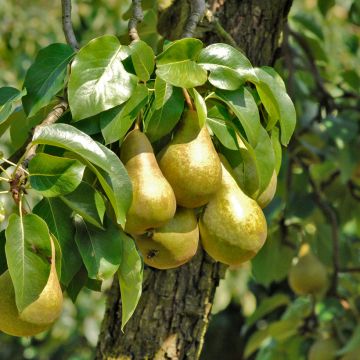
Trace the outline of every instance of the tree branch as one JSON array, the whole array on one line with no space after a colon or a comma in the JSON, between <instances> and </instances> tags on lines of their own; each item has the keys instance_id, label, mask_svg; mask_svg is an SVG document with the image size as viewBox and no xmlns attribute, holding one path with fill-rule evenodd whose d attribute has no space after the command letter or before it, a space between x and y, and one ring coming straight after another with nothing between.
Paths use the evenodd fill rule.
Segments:
<instances>
[{"instance_id":1,"label":"tree branch","mask_svg":"<svg viewBox=\"0 0 360 360\"><path fill-rule=\"evenodd\" d=\"M329 222L331 226L332 241L333 253L332 257L334 270L332 278L331 285L328 293L337 296L338 275L340 270L339 249L339 229L337 217L335 211L332 207L326 200L323 194L312 177L308 168L304 162L300 159L298 159L302 167L308 176L309 182L313 190L314 197L315 201L319 207L325 217Z\"/></svg>"},{"instance_id":2,"label":"tree branch","mask_svg":"<svg viewBox=\"0 0 360 360\"><path fill-rule=\"evenodd\" d=\"M73 28L71 18L71 10L72 6L71 4L71 0L62 0L62 21L63 31L67 42L74 50L78 50L79 49L79 45L76 38Z\"/></svg>"},{"instance_id":3,"label":"tree branch","mask_svg":"<svg viewBox=\"0 0 360 360\"><path fill-rule=\"evenodd\" d=\"M132 0L132 16L129 21L128 25L129 35L131 41L135 41L140 39L139 35L138 34L137 27L138 23L142 22L143 20L143 13L142 9L141 0Z\"/></svg>"},{"instance_id":4,"label":"tree branch","mask_svg":"<svg viewBox=\"0 0 360 360\"><path fill-rule=\"evenodd\" d=\"M191 6L190 13L190 14L185 24L184 29L182 36L182 38L184 38L193 37L197 26L200 21L204 15L205 14L206 6L205 0L193 0L189 2Z\"/></svg>"}]
</instances>

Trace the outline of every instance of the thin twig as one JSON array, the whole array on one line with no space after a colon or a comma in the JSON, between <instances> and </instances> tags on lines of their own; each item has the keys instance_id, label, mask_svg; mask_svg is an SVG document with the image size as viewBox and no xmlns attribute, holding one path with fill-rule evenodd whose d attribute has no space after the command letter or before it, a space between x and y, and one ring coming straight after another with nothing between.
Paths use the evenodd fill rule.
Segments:
<instances>
[{"instance_id":1,"label":"thin twig","mask_svg":"<svg viewBox=\"0 0 360 360\"><path fill-rule=\"evenodd\" d=\"M62 0L62 21L63 31L67 42L74 50L78 50L79 49L79 45L76 38L73 28L71 18L71 10L72 6L71 4L71 0Z\"/></svg>"},{"instance_id":2,"label":"thin twig","mask_svg":"<svg viewBox=\"0 0 360 360\"><path fill-rule=\"evenodd\" d=\"M141 0L132 0L132 16L129 21L128 25L129 35L131 41L135 41L140 39L137 29L138 22L139 23L143 21L143 11L142 9Z\"/></svg>"},{"instance_id":3,"label":"thin twig","mask_svg":"<svg viewBox=\"0 0 360 360\"><path fill-rule=\"evenodd\" d=\"M190 110L194 110L194 106L192 102L191 98L188 92L185 88L182 88L183 93L185 98L185 101L187 105Z\"/></svg>"},{"instance_id":4,"label":"thin twig","mask_svg":"<svg viewBox=\"0 0 360 360\"><path fill-rule=\"evenodd\" d=\"M188 18L185 24L184 29L182 36L182 38L184 38L193 37L197 26L200 21L204 15L205 14L206 6L205 0L194 0L190 1L191 6L190 7L190 13Z\"/></svg>"},{"instance_id":5,"label":"thin twig","mask_svg":"<svg viewBox=\"0 0 360 360\"><path fill-rule=\"evenodd\" d=\"M336 296L337 294L338 276L340 267L339 252L339 229L337 216L334 209L330 205L312 177L308 168L302 160L298 158L299 161L302 167L308 176L309 182L313 190L314 199L317 204L325 217L329 222L331 226L332 242L333 253L332 255L333 265L334 269L330 288L329 290L329 294Z\"/></svg>"},{"instance_id":6,"label":"thin twig","mask_svg":"<svg viewBox=\"0 0 360 360\"><path fill-rule=\"evenodd\" d=\"M222 40L223 41L228 44L242 52L244 52L242 50L237 44L233 37L226 31L212 11L208 9L205 14L206 18L211 25L212 23L213 29L216 33Z\"/></svg>"}]
</instances>

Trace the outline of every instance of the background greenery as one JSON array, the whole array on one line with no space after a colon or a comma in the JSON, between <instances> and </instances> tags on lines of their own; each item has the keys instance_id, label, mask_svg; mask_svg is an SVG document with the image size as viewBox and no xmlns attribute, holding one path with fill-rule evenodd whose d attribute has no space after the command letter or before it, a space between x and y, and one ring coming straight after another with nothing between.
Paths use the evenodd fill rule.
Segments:
<instances>
[{"instance_id":1,"label":"background greenery","mask_svg":"<svg viewBox=\"0 0 360 360\"><path fill-rule=\"evenodd\" d=\"M305 359L303 355L319 333L329 334L337 338L341 348L349 350L360 348L360 285L358 272L360 265L360 191L359 156L360 142L359 131L360 49L360 2L350 0L309 0L305 1L295 0L289 18L289 29L285 32L282 54L275 67L286 80L287 88L296 106L298 117L298 126L292 142L285 153L276 198L266 210L269 227L269 241L251 264L229 271L217 291L212 320L204 348L203 359L238 359L237 354L244 349L249 356L258 360ZM21 88L25 73L39 49L55 42L64 42L61 26L61 10L57 2L41 0L15 2L2 0L0 4L0 86L6 85ZM67 298L63 316L49 332L30 339L19 339L0 334L0 359L90 359L96 342L105 303L105 295L84 290L79 296L75 305ZM310 299L306 297L296 297L289 288L287 282L288 270L301 242L308 241L331 275L334 270L333 241L334 231L339 234L340 243L339 254L340 267L338 291L317 302L314 313ZM126 41L126 13L130 2L121 0L101 1L74 1L74 24L78 39L83 45L92 38L106 33L115 34ZM146 21L141 28L142 38L154 46L159 37L156 31L156 13L151 9L146 12ZM323 204L330 206L337 220L335 225L323 210ZM2 151L11 146L10 136L0 138Z\"/></svg>"}]
</instances>

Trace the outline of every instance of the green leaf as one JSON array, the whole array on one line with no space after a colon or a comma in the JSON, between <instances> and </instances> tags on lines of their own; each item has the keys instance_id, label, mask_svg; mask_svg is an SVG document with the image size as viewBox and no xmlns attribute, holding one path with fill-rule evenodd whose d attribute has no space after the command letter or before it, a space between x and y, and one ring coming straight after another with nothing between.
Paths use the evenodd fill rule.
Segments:
<instances>
[{"instance_id":1,"label":"green leaf","mask_svg":"<svg viewBox=\"0 0 360 360\"><path fill-rule=\"evenodd\" d=\"M201 51L198 61L202 67L210 72L209 79L208 79L211 84L220 89L229 90L236 90L246 81L251 80L255 81L257 79L251 64L244 54L231 46L226 44L219 43L217 44L212 44Z\"/></svg>"},{"instance_id":2,"label":"green leaf","mask_svg":"<svg viewBox=\"0 0 360 360\"><path fill-rule=\"evenodd\" d=\"M123 138L126 134L134 121L141 110L148 102L148 90L146 86L141 84L138 84L131 98L126 103L109 110L100 114L100 121L101 131L107 145Z\"/></svg>"},{"instance_id":3,"label":"green leaf","mask_svg":"<svg viewBox=\"0 0 360 360\"><path fill-rule=\"evenodd\" d=\"M162 53L157 56L157 67L156 74L163 80L171 84L171 85L186 88L191 88L202 85L207 81L207 72L195 62L203 46L202 42L199 39L187 38L172 42Z\"/></svg>"},{"instance_id":4,"label":"green leaf","mask_svg":"<svg viewBox=\"0 0 360 360\"><path fill-rule=\"evenodd\" d=\"M123 330L126 324L131 317L135 310L141 296L142 291L143 271L143 262L136 249L134 241L123 232L121 230L122 240L122 258L120 267L118 273L121 294L122 308L122 322L121 329Z\"/></svg>"},{"instance_id":5,"label":"green leaf","mask_svg":"<svg viewBox=\"0 0 360 360\"><path fill-rule=\"evenodd\" d=\"M62 259L61 283L67 286L81 267L82 261L74 240L75 231L71 217L71 211L59 198L43 198L33 209L33 213L39 216L46 221L50 231L56 238L59 242L62 253L63 254Z\"/></svg>"},{"instance_id":6,"label":"green leaf","mask_svg":"<svg viewBox=\"0 0 360 360\"><path fill-rule=\"evenodd\" d=\"M5 250L10 274L14 285L16 302L17 307L20 312L37 299L47 283L50 272L51 246L50 234L46 223L39 216L32 214L28 214L22 217L12 213L9 219L9 223L6 232L6 241Z\"/></svg>"},{"instance_id":7,"label":"green leaf","mask_svg":"<svg viewBox=\"0 0 360 360\"><path fill-rule=\"evenodd\" d=\"M151 47L147 45L144 41L139 40L131 42L130 47L131 53L131 57L136 74L140 80L145 82L149 80L152 73L154 69L155 61L155 56L153 51Z\"/></svg>"},{"instance_id":8,"label":"green leaf","mask_svg":"<svg viewBox=\"0 0 360 360\"><path fill-rule=\"evenodd\" d=\"M207 109L206 104L204 98L195 90L197 89L189 89L189 92L195 102L195 106L199 120L199 123L201 127L205 125L207 116Z\"/></svg>"},{"instance_id":9,"label":"green leaf","mask_svg":"<svg viewBox=\"0 0 360 360\"><path fill-rule=\"evenodd\" d=\"M351 337L343 347L337 352L337 355L344 355L349 352L356 351L358 351L360 346L360 325L357 325L355 328L353 333Z\"/></svg>"},{"instance_id":10,"label":"green leaf","mask_svg":"<svg viewBox=\"0 0 360 360\"><path fill-rule=\"evenodd\" d=\"M248 328L254 324L259 320L276 309L277 308L281 306L284 306L290 303L290 299L288 295L281 293L279 293L264 299L257 307L253 314L246 319L246 324L247 328Z\"/></svg>"},{"instance_id":11,"label":"green leaf","mask_svg":"<svg viewBox=\"0 0 360 360\"><path fill-rule=\"evenodd\" d=\"M87 284L88 278L87 272L85 267L81 266L79 270L68 285L66 289L66 291L73 303L75 303L78 296L83 287Z\"/></svg>"},{"instance_id":12,"label":"green leaf","mask_svg":"<svg viewBox=\"0 0 360 360\"><path fill-rule=\"evenodd\" d=\"M89 43L79 50L72 64L70 77L68 87L68 95L70 108L75 121L83 119L94 115L123 103L130 98L137 84L137 77L127 72L122 64L122 60L128 56L127 48L119 43L118 39L114 36L110 35L105 35L90 41Z\"/></svg>"},{"instance_id":13,"label":"green leaf","mask_svg":"<svg viewBox=\"0 0 360 360\"><path fill-rule=\"evenodd\" d=\"M323 16L326 16L327 12L335 5L336 1L334 0L318 0L317 4L319 9Z\"/></svg>"},{"instance_id":14,"label":"green leaf","mask_svg":"<svg viewBox=\"0 0 360 360\"><path fill-rule=\"evenodd\" d=\"M30 116L34 115L42 108L49 104L52 98L64 87L64 83L67 67L67 66L74 55L74 52L70 46L65 44L56 43L50 45L45 48L40 50L34 62L28 70L25 77L24 86L27 91L27 95L22 100L25 112Z\"/></svg>"},{"instance_id":15,"label":"green leaf","mask_svg":"<svg viewBox=\"0 0 360 360\"><path fill-rule=\"evenodd\" d=\"M81 182L80 186L73 192L65 196L61 196L61 200L70 208L76 213L78 214L88 222L101 229L103 229L103 219L105 212L105 204L103 199L99 192L98 192L86 182Z\"/></svg>"},{"instance_id":16,"label":"green leaf","mask_svg":"<svg viewBox=\"0 0 360 360\"><path fill-rule=\"evenodd\" d=\"M179 120L183 111L184 105L184 98L181 89L174 87L160 79L158 77L155 82L155 100L152 104L149 111L146 116L144 122L144 131L152 142L157 140L169 133L174 127Z\"/></svg>"},{"instance_id":17,"label":"green leaf","mask_svg":"<svg viewBox=\"0 0 360 360\"><path fill-rule=\"evenodd\" d=\"M279 136L280 138L280 132L278 128L276 127L274 127L271 132L271 140L274 152L275 160L275 170L278 175L280 170L280 169L282 161L282 150L280 141Z\"/></svg>"},{"instance_id":18,"label":"green leaf","mask_svg":"<svg viewBox=\"0 0 360 360\"><path fill-rule=\"evenodd\" d=\"M290 98L286 92L285 85L280 77L273 69L266 67L256 68L255 71L260 81L256 83L256 88L263 104L269 116L270 120L267 128L271 129L279 120L281 129L281 142L284 146L288 144L295 128L296 122L296 115L295 108Z\"/></svg>"},{"instance_id":19,"label":"green leaf","mask_svg":"<svg viewBox=\"0 0 360 360\"><path fill-rule=\"evenodd\" d=\"M257 282L265 286L269 286L274 281L279 281L284 279L287 275L293 258L295 254L295 250L281 244L281 239L278 233L270 233L263 247L252 261L252 272ZM272 264L278 264L274 267ZM271 267L272 271L268 271Z\"/></svg>"},{"instance_id":20,"label":"green leaf","mask_svg":"<svg viewBox=\"0 0 360 360\"><path fill-rule=\"evenodd\" d=\"M44 127L37 128L32 139L34 144L46 144L64 148L75 153L85 160L87 165L90 165L91 170L95 172L114 209L118 223L124 227L127 212L130 206L132 198L132 188L131 181L124 166L121 162L116 154L101 144L94 141L87 135L68 124L55 124ZM96 167L101 168L107 175L107 179L102 175Z\"/></svg>"},{"instance_id":21,"label":"green leaf","mask_svg":"<svg viewBox=\"0 0 360 360\"><path fill-rule=\"evenodd\" d=\"M122 257L122 242L121 231L113 224L109 221L105 230L101 230L86 223L81 216L77 215L75 217L75 223L76 231L75 240L87 271L89 278L93 279L104 280L111 278L115 274L119 267Z\"/></svg>"},{"instance_id":22,"label":"green leaf","mask_svg":"<svg viewBox=\"0 0 360 360\"><path fill-rule=\"evenodd\" d=\"M14 88L10 87L1 87L0 90L0 124L4 124L4 123L9 117L13 112L15 109L14 103L20 99L26 92L25 90L21 92L18 90Z\"/></svg>"},{"instance_id":23,"label":"green leaf","mask_svg":"<svg viewBox=\"0 0 360 360\"><path fill-rule=\"evenodd\" d=\"M243 87L235 91L230 91L218 90L212 97L219 99L229 106L239 120L244 130L248 140L251 145L254 146L257 144L261 126L260 122L260 118L257 106L255 101L251 93L247 89Z\"/></svg>"},{"instance_id":24,"label":"green leaf","mask_svg":"<svg viewBox=\"0 0 360 360\"><path fill-rule=\"evenodd\" d=\"M43 153L38 153L33 157L29 163L30 183L33 189L38 190L44 197L54 197L67 194L75 190L79 185L82 179L85 168L85 166L77 160L54 156Z\"/></svg>"}]
</instances>

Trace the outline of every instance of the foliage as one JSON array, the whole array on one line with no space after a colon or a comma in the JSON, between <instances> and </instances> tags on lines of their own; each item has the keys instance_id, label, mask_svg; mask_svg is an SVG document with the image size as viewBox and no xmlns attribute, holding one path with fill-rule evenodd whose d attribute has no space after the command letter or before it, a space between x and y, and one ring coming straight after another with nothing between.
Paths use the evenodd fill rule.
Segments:
<instances>
[{"instance_id":1,"label":"foliage","mask_svg":"<svg viewBox=\"0 0 360 360\"><path fill-rule=\"evenodd\" d=\"M122 292L128 291L126 273L131 275L129 302L125 323L139 300L142 266L133 247L128 245L125 233L112 230L123 223L130 201L130 184L125 170L115 154L125 135L140 113L145 131L157 150L176 126L184 107L184 101L180 87L188 89L202 120L212 130L217 148L224 153L233 167L242 162L254 168L259 188L264 191L275 169L279 176L278 195L266 211L270 235L264 247L249 267L230 273L217 293L217 311L232 302L241 304L246 321L241 330L246 339L245 354L257 359L304 358L313 339L325 334L338 338L342 354L360 346L356 328L358 316L358 276L356 271L360 266L359 248L360 224L358 157L359 139L359 75L354 69L359 68L359 11L354 0L344 4L320 1L312 6L295 3L285 35L282 58L276 64L277 71L285 76L287 89L295 104L298 123L288 151L281 153L281 145L287 145L295 127L294 109L279 75L271 68L254 68L243 54L225 44L205 46L197 39L185 39L164 46L164 52L157 52L159 36L150 22L145 22L150 29L142 41L130 45L111 36L98 36L104 33L123 34L125 21L117 22L119 12L123 13L127 7L115 1L106 7L100 0L98 7L106 10L90 14L90 4L78 4L76 24L84 46L72 61L70 78L65 70L73 55L69 48L59 44L46 45L63 40L58 29L52 32L53 23L48 23L40 42L43 48L29 68L36 52L34 42L19 35L27 31L21 27L9 37L10 51L4 53L5 70L16 53L15 42L33 47L21 54L18 79L25 79L25 91L4 87L0 89L0 149L8 159L24 144L27 131L40 122L52 107L57 95L62 95L63 86L68 83L70 110L56 124L36 131L33 144L42 144L29 164L31 190L26 198L37 219L43 218L62 248L61 283L74 301L82 287L96 288L118 270ZM309 242L314 252L326 266L332 281L328 296L317 299L315 306L307 296L295 297L287 285L286 276L302 241ZM122 255L128 252L136 275L125 268L123 258L115 256L102 241L105 236ZM2 228L6 228L11 213L17 210L9 199L0 194L6 209ZM20 88L11 71L4 71L0 82ZM52 51L59 51L64 56L57 65L49 61ZM5 271L3 245L0 232L0 272ZM56 324L49 334L39 336L54 345ZM43 64L53 64L56 76L47 76ZM40 278L32 290L38 292L44 279ZM150 8L144 15L154 20L155 12ZM121 93L110 85L121 81ZM92 257L86 245L91 243L96 256ZM100 60L96 48L107 49ZM248 286L236 287L239 280ZM17 18L25 17L25 12L20 11ZM85 78L83 69L91 69ZM31 271L41 270L32 264ZM27 265L17 257L16 263ZM279 173L282 155L285 159ZM15 17L13 8L8 14ZM0 43L4 49L6 40Z\"/></svg>"}]
</instances>

